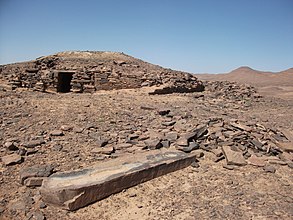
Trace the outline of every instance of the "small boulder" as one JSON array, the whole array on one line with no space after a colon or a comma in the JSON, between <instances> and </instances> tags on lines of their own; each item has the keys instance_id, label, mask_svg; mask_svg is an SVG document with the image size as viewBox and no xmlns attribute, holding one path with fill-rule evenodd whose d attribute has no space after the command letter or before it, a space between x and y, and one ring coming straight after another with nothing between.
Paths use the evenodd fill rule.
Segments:
<instances>
[{"instance_id":1,"label":"small boulder","mask_svg":"<svg viewBox=\"0 0 293 220\"><path fill-rule=\"evenodd\" d=\"M137 134L132 134L128 135L128 140L132 140L140 138L139 137L139 135Z\"/></svg>"},{"instance_id":2,"label":"small boulder","mask_svg":"<svg viewBox=\"0 0 293 220\"><path fill-rule=\"evenodd\" d=\"M11 142L9 141L4 143L4 147L11 151L15 151L19 149L18 148L14 142Z\"/></svg>"},{"instance_id":3,"label":"small boulder","mask_svg":"<svg viewBox=\"0 0 293 220\"><path fill-rule=\"evenodd\" d=\"M180 137L176 142L176 143L178 146L187 147L188 145L188 139L184 137Z\"/></svg>"},{"instance_id":4,"label":"small boulder","mask_svg":"<svg viewBox=\"0 0 293 220\"><path fill-rule=\"evenodd\" d=\"M169 132L165 134L165 139L170 140L168 141L172 142L176 141L178 137L178 133L173 131Z\"/></svg>"},{"instance_id":5,"label":"small boulder","mask_svg":"<svg viewBox=\"0 0 293 220\"><path fill-rule=\"evenodd\" d=\"M23 162L23 158L19 155L14 153L14 154L9 155L5 156L4 156L1 158L3 163L7 166L10 165L18 164Z\"/></svg>"},{"instance_id":6,"label":"small boulder","mask_svg":"<svg viewBox=\"0 0 293 220\"><path fill-rule=\"evenodd\" d=\"M162 116L168 115L170 113L170 109L160 109L159 111L158 109L158 114Z\"/></svg>"},{"instance_id":7,"label":"small boulder","mask_svg":"<svg viewBox=\"0 0 293 220\"><path fill-rule=\"evenodd\" d=\"M161 123L163 124L161 125L166 126L172 126L177 122L175 121L165 121Z\"/></svg>"},{"instance_id":8,"label":"small boulder","mask_svg":"<svg viewBox=\"0 0 293 220\"><path fill-rule=\"evenodd\" d=\"M85 128L79 127L74 127L73 130L75 133L82 133L84 129Z\"/></svg>"},{"instance_id":9,"label":"small boulder","mask_svg":"<svg viewBox=\"0 0 293 220\"><path fill-rule=\"evenodd\" d=\"M168 140L165 140L161 141L163 147L165 148L169 148L170 146L170 141Z\"/></svg>"},{"instance_id":10,"label":"small boulder","mask_svg":"<svg viewBox=\"0 0 293 220\"><path fill-rule=\"evenodd\" d=\"M115 147L117 150L120 150L129 148L133 146L133 144L127 143L118 143L120 144L116 144Z\"/></svg>"},{"instance_id":11,"label":"small boulder","mask_svg":"<svg viewBox=\"0 0 293 220\"><path fill-rule=\"evenodd\" d=\"M145 143L148 148L153 150L154 149L158 149L162 147L163 147L163 146L160 139L159 138L155 138L153 139L149 139L145 141Z\"/></svg>"},{"instance_id":12,"label":"small boulder","mask_svg":"<svg viewBox=\"0 0 293 220\"><path fill-rule=\"evenodd\" d=\"M276 168L275 167L270 165L267 165L263 167L263 169L265 172L274 173L276 172Z\"/></svg>"},{"instance_id":13,"label":"small boulder","mask_svg":"<svg viewBox=\"0 0 293 220\"><path fill-rule=\"evenodd\" d=\"M23 146L27 148L33 148L40 145L45 143L44 139L43 138L39 138L41 139L31 140L27 142L23 143Z\"/></svg>"},{"instance_id":14,"label":"small boulder","mask_svg":"<svg viewBox=\"0 0 293 220\"><path fill-rule=\"evenodd\" d=\"M70 131L74 128L72 126L66 125L62 125L60 129L63 131Z\"/></svg>"},{"instance_id":15,"label":"small boulder","mask_svg":"<svg viewBox=\"0 0 293 220\"><path fill-rule=\"evenodd\" d=\"M186 153L190 153L190 152L199 148L199 144L195 142L191 142L190 144L189 142L189 146L183 146L185 147L180 146L176 146L176 149L182 151Z\"/></svg>"},{"instance_id":16,"label":"small boulder","mask_svg":"<svg viewBox=\"0 0 293 220\"><path fill-rule=\"evenodd\" d=\"M107 139L102 138L98 138L96 141L98 149L99 148L106 146L108 144L109 140Z\"/></svg>"}]
</instances>

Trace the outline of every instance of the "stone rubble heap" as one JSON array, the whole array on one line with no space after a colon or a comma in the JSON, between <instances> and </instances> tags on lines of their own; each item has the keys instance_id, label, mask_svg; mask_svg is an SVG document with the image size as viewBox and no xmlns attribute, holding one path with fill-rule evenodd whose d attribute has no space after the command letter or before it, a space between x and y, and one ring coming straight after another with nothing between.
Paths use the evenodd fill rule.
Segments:
<instances>
[{"instance_id":1,"label":"stone rubble heap","mask_svg":"<svg viewBox=\"0 0 293 220\"><path fill-rule=\"evenodd\" d=\"M224 99L231 99L235 101L244 100L242 99L249 98L259 98L261 97L253 86L243 84L239 84L231 82L225 81L205 81L204 83L205 89L212 93L213 94L213 98L217 98L220 97Z\"/></svg>"},{"instance_id":2,"label":"stone rubble heap","mask_svg":"<svg viewBox=\"0 0 293 220\"><path fill-rule=\"evenodd\" d=\"M162 109L157 111L158 116L162 118L162 125L165 127L164 132L147 131L141 134L132 133L126 136L124 142L114 144L115 140L100 137L97 139L93 136L92 138L96 139L97 145L92 151L92 153L102 155L115 156L117 150L120 151L132 152L138 150L153 150L163 148L167 148L176 149L188 153L198 150L198 157L203 157L204 151L213 153L215 156L214 161L217 162L226 158L226 168L233 169L233 166L240 166L249 164L261 167L271 164L287 165L293 168L293 134L287 130L278 130L266 127L258 123L250 122L244 123L240 122L236 119L226 120L222 118L211 118L206 123L197 125L195 128L186 130L176 126L176 121L170 120L171 112L169 109ZM11 139L7 140L4 145L8 150L16 152L2 157L2 162L7 166L23 162L24 156L34 153L34 147L41 145L46 142L42 138L19 144ZM31 186L41 185L42 180L44 176L33 176L35 183L26 180L26 185ZM55 130L50 133L51 136L60 136L64 135L63 130ZM69 130L73 130L63 126L62 129ZM22 183L25 183L22 176ZM52 170L48 168L41 168L44 169ZM175 130L171 129L175 126Z\"/></svg>"},{"instance_id":3,"label":"stone rubble heap","mask_svg":"<svg viewBox=\"0 0 293 220\"><path fill-rule=\"evenodd\" d=\"M71 92L93 92L99 90L126 89L127 88L138 88L146 86L157 86L164 85L164 88L156 91L155 93L162 94L178 92L192 92L203 91L204 88L201 82L194 76L188 73L164 68L144 62L144 61L128 56L122 53L108 52L64 52L53 55L39 58L34 61L5 65L0 66L0 80L8 82L12 90L19 87L32 88L42 91L58 91L60 84L60 74L72 74L71 84Z\"/></svg>"}]
</instances>

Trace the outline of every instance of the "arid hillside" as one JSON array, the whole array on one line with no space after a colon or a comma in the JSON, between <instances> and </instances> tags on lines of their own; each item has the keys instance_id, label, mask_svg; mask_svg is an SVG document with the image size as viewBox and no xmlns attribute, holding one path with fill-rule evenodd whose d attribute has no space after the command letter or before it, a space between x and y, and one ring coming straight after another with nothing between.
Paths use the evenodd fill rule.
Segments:
<instances>
[{"instance_id":1,"label":"arid hillside","mask_svg":"<svg viewBox=\"0 0 293 220\"><path fill-rule=\"evenodd\" d=\"M266 72L255 70L251 68L247 67L240 67L228 73L220 74L196 74L196 77L201 80L221 81L225 81L236 82L244 84L248 84L256 87L261 94L271 96L278 97L286 99L291 99L293 96L293 68L288 69L284 71L278 72Z\"/></svg>"},{"instance_id":2,"label":"arid hillside","mask_svg":"<svg viewBox=\"0 0 293 220\"><path fill-rule=\"evenodd\" d=\"M249 67L240 67L228 73L220 74L196 74L197 77L202 80L210 80L229 81L233 81L241 83L250 84L257 87L272 86L293 86L293 68L291 68L287 70L279 72L267 72L255 70Z\"/></svg>"}]
</instances>

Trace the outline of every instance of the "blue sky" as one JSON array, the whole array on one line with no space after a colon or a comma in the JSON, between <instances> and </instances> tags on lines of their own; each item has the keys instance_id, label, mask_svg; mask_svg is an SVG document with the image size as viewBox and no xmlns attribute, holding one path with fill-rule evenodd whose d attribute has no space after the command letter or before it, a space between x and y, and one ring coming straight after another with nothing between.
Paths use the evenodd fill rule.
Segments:
<instances>
[{"instance_id":1,"label":"blue sky","mask_svg":"<svg viewBox=\"0 0 293 220\"><path fill-rule=\"evenodd\" d=\"M293 0L78 0L0 0L0 64L29 60L62 51L77 50L101 50L122 52L155 64L174 69L197 73L215 73L228 72L240 66L248 66L260 70L279 71L293 67Z\"/></svg>"}]
</instances>

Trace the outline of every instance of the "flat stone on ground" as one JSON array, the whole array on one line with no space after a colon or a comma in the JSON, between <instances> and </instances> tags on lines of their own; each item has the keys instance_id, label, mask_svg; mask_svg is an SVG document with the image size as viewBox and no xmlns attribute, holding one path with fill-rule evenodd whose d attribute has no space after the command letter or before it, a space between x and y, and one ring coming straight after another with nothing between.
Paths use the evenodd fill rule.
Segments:
<instances>
[{"instance_id":1,"label":"flat stone on ground","mask_svg":"<svg viewBox=\"0 0 293 220\"><path fill-rule=\"evenodd\" d=\"M20 155L16 154L9 154L11 155L4 156L1 158L3 163L8 166L8 165L12 165L20 163L24 160L23 159Z\"/></svg>"},{"instance_id":2,"label":"flat stone on ground","mask_svg":"<svg viewBox=\"0 0 293 220\"><path fill-rule=\"evenodd\" d=\"M46 177L32 177L24 180L24 185L29 186L27 187L32 187L41 186L44 178Z\"/></svg>"},{"instance_id":3,"label":"flat stone on ground","mask_svg":"<svg viewBox=\"0 0 293 220\"><path fill-rule=\"evenodd\" d=\"M282 150L286 152L293 152L293 142L280 142L275 144Z\"/></svg>"},{"instance_id":4,"label":"flat stone on ground","mask_svg":"<svg viewBox=\"0 0 293 220\"><path fill-rule=\"evenodd\" d=\"M96 147L98 148L94 148L91 152L93 153L100 154L104 154L109 155L114 152L115 152L115 149L112 147Z\"/></svg>"},{"instance_id":5,"label":"flat stone on ground","mask_svg":"<svg viewBox=\"0 0 293 220\"><path fill-rule=\"evenodd\" d=\"M45 141L41 138L42 139L31 140L27 142L23 143L23 146L27 148L33 148L40 145L45 143Z\"/></svg>"},{"instance_id":6,"label":"flat stone on ground","mask_svg":"<svg viewBox=\"0 0 293 220\"><path fill-rule=\"evenodd\" d=\"M263 167L263 169L265 172L274 173L276 172L276 168L270 165L265 165L267 166Z\"/></svg>"},{"instance_id":7,"label":"flat stone on ground","mask_svg":"<svg viewBox=\"0 0 293 220\"><path fill-rule=\"evenodd\" d=\"M50 136L63 136L64 134L62 130L54 130L53 131L52 130L50 134L52 135Z\"/></svg>"},{"instance_id":8,"label":"flat stone on ground","mask_svg":"<svg viewBox=\"0 0 293 220\"><path fill-rule=\"evenodd\" d=\"M173 131L171 132L169 132L165 134L165 138L170 141L172 142L176 141L178 137L178 133Z\"/></svg>"},{"instance_id":9,"label":"flat stone on ground","mask_svg":"<svg viewBox=\"0 0 293 220\"><path fill-rule=\"evenodd\" d=\"M176 142L177 145L180 146L187 147L188 145L188 139L184 138L185 137L180 137Z\"/></svg>"},{"instance_id":10,"label":"flat stone on ground","mask_svg":"<svg viewBox=\"0 0 293 220\"><path fill-rule=\"evenodd\" d=\"M264 167L266 165L265 161L266 160L260 157L258 157L254 155L251 156L251 157L247 159L248 164L255 166L262 167Z\"/></svg>"},{"instance_id":11,"label":"flat stone on ground","mask_svg":"<svg viewBox=\"0 0 293 220\"><path fill-rule=\"evenodd\" d=\"M69 131L73 129L73 127L68 125L62 125L60 129L63 131Z\"/></svg>"},{"instance_id":12,"label":"flat stone on ground","mask_svg":"<svg viewBox=\"0 0 293 220\"><path fill-rule=\"evenodd\" d=\"M230 122L232 123L230 123L233 127L238 128L245 131L250 132L253 130L248 126L242 124L236 123Z\"/></svg>"},{"instance_id":13,"label":"flat stone on ground","mask_svg":"<svg viewBox=\"0 0 293 220\"><path fill-rule=\"evenodd\" d=\"M34 165L36 166L26 167L22 168L20 171L20 180L23 185L24 183L24 181L29 178L36 177L46 177L50 176L53 172L53 167L50 165Z\"/></svg>"},{"instance_id":14,"label":"flat stone on ground","mask_svg":"<svg viewBox=\"0 0 293 220\"><path fill-rule=\"evenodd\" d=\"M75 210L102 199L114 193L120 192L122 190L171 172L184 168L188 166L195 161L195 157L193 153L187 154L182 152L169 150L163 149L165 150L155 150L134 155L131 157L121 157L103 163L103 162L91 167L79 170L59 173L54 174L48 178L44 180L40 191L44 202L51 204L70 210Z\"/></svg>"},{"instance_id":15,"label":"flat stone on ground","mask_svg":"<svg viewBox=\"0 0 293 220\"><path fill-rule=\"evenodd\" d=\"M243 158L242 152L238 152L231 150L230 146L223 146L222 149L226 159L227 163L227 165L235 165L242 166L247 164L244 157Z\"/></svg>"},{"instance_id":16,"label":"flat stone on ground","mask_svg":"<svg viewBox=\"0 0 293 220\"><path fill-rule=\"evenodd\" d=\"M163 147L161 143L161 140L159 138L155 138L153 139L149 139L145 141L146 146L150 149L152 150L161 148L162 147Z\"/></svg>"},{"instance_id":17,"label":"flat stone on ground","mask_svg":"<svg viewBox=\"0 0 293 220\"><path fill-rule=\"evenodd\" d=\"M291 131L287 129L282 129L281 131L290 142L293 142L293 135L292 131Z\"/></svg>"}]
</instances>

